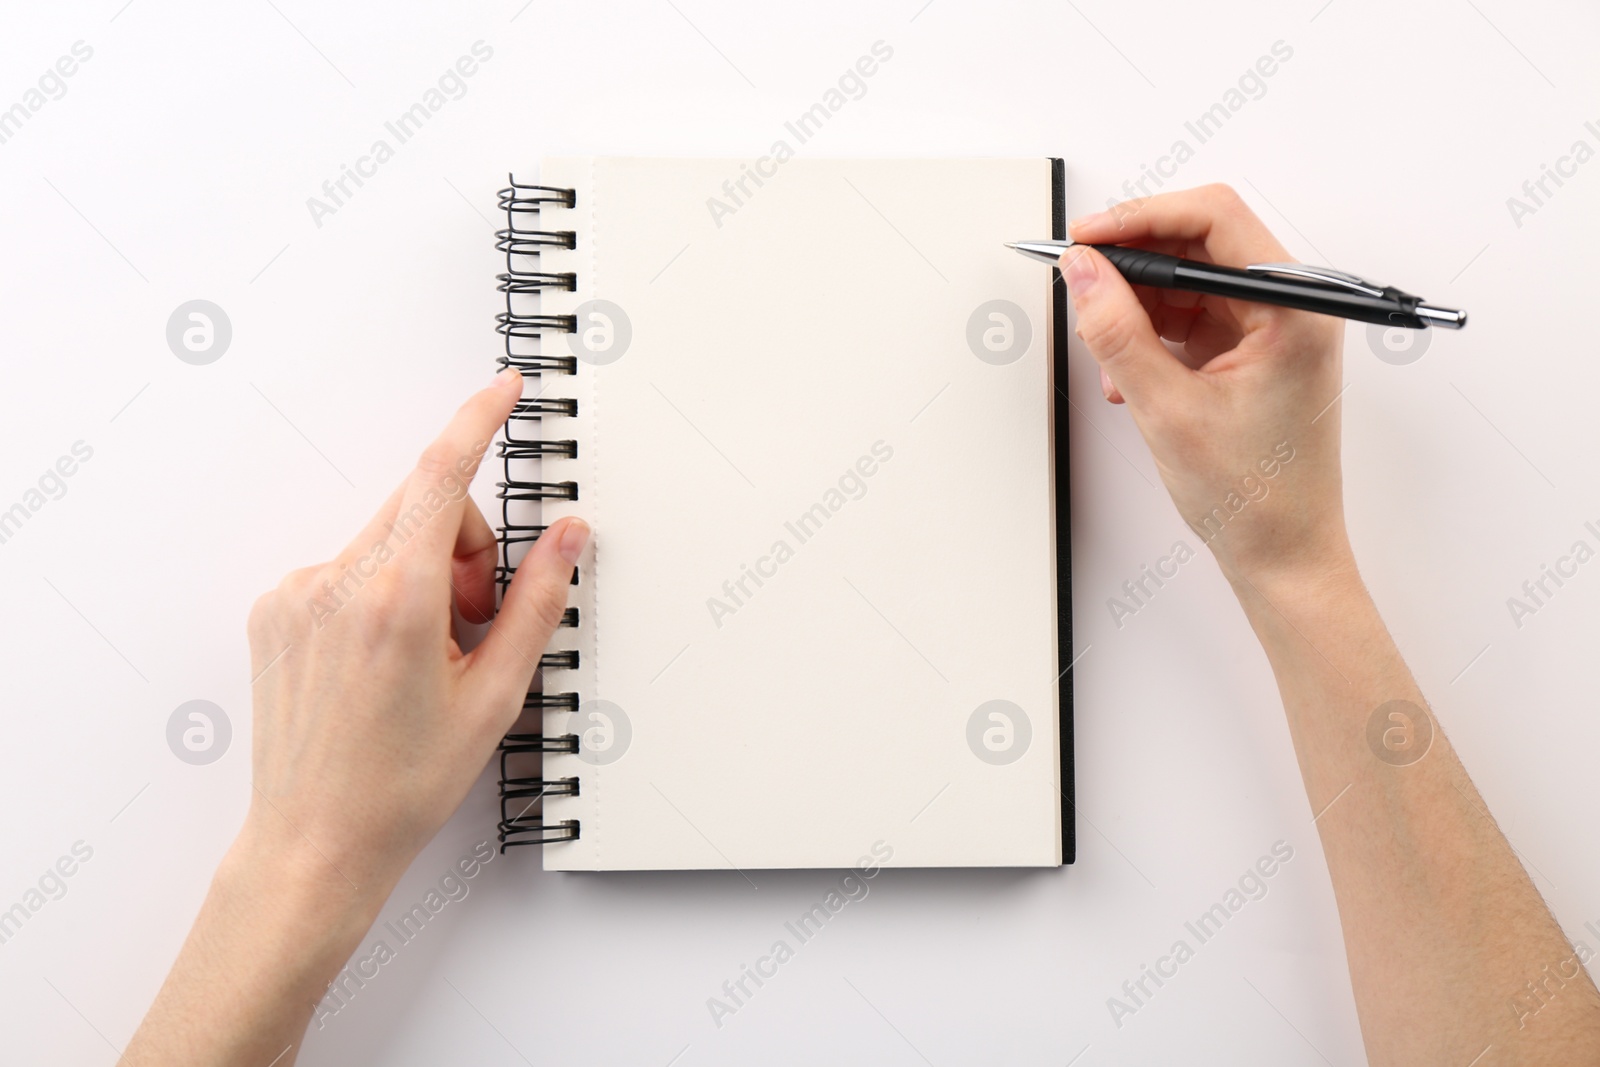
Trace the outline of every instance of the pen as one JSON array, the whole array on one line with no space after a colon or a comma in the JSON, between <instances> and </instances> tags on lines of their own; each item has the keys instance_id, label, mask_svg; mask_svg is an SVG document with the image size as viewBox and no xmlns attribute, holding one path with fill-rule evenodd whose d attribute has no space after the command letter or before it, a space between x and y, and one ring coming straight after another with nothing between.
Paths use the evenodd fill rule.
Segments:
<instances>
[{"instance_id":1,"label":"pen","mask_svg":"<svg viewBox=\"0 0 1600 1067\"><path fill-rule=\"evenodd\" d=\"M1250 264L1242 269L1189 260L1126 246L1097 244L1089 245L1108 259L1130 283L1160 288L1188 291L1303 310L1354 320L1413 329L1435 326L1459 330L1467 321L1466 311L1430 306L1417 296L1334 269L1291 263ZM1070 240L1035 240L1006 244L1025 256L1055 265L1064 250L1076 244Z\"/></svg>"}]
</instances>

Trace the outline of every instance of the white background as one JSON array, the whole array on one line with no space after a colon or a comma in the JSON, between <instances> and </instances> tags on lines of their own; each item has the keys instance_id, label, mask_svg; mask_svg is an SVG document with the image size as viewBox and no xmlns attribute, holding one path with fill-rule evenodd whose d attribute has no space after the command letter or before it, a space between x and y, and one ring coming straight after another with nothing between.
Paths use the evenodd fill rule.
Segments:
<instances>
[{"instance_id":1,"label":"white background","mask_svg":"<svg viewBox=\"0 0 1600 1067\"><path fill-rule=\"evenodd\" d=\"M1372 274L1473 314L1409 366L1380 362L1359 326L1347 330L1345 418L1349 512L1363 570L1401 646L1502 826L1571 937L1600 917L1600 861L1592 846L1600 561L1588 565L1519 630L1505 602L1600 519L1593 410L1600 388L1591 300L1600 162L1589 162L1518 226L1505 201L1583 137L1597 147L1596 11L1574 2L1115 4L813 3L763 8L706 0L599 5L513 0L451 5L110 1L8 7L0 43L0 108L9 107L79 39L94 55L0 150L1 508L16 502L79 439L95 454L0 552L6 728L0 740L0 908L11 906L80 839L94 855L0 952L7 1062L111 1065L155 993L247 804L250 707L243 623L250 601L290 568L329 557L368 516L452 410L493 368L493 194L507 170L559 152L758 155L880 38L895 55L805 150L817 155L1065 155L1073 213L1101 206L1161 155L1279 39L1294 54L1167 185L1232 182L1299 258ZM1071 364L1080 856L1062 872L886 872L719 1030L705 1003L837 880L825 871L659 875L547 876L531 854L498 858L307 1045L301 1064L584 1063L1360 1063L1363 1057L1331 892L1269 669L1214 566L1198 558L1119 630L1104 604L1125 580L1192 535L1177 518L1126 412L1101 403L1093 363L1075 346ZM1115 1026L1106 1003L1279 839L1296 857L1136 1015ZM480 38L495 51L466 88L319 229L305 205ZM398 889L385 918L420 898L454 858L491 833L496 807L487 777ZM232 347L210 367L180 363L164 341L172 309L195 297L217 302L233 322ZM209 767L180 763L164 740L168 715L189 699L214 700L232 719L233 746Z\"/></svg>"}]
</instances>

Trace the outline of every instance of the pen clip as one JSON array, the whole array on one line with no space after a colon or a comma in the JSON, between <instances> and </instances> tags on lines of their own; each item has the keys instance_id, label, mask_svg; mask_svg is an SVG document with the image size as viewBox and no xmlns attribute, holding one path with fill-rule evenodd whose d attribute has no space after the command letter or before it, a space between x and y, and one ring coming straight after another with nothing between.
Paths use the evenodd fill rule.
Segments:
<instances>
[{"instance_id":1,"label":"pen clip","mask_svg":"<svg viewBox=\"0 0 1600 1067\"><path fill-rule=\"evenodd\" d=\"M1375 297L1384 296L1384 290L1382 286L1349 273L1330 268L1293 263L1248 264L1243 270L1253 273L1286 275L1305 278L1326 283Z\"/></svg>"}]
</instances>

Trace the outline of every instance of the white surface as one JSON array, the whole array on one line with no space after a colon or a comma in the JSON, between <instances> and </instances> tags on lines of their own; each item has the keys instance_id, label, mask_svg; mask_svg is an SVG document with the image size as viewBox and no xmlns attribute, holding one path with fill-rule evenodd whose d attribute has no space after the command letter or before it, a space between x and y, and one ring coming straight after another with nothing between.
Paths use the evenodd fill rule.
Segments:
<instances>
[{"instance_id":1,"label":"white surface","mask_svg":"<svg viewBox=\"0 0 1600 1067\"><path fill-rule=\"evenodd\" d=\"M556 642L582 651L578 670L546 673L548 691L574 691L632 724L627 737L544 759L545 778L578 778L581 795L546 799L545 819L579 821L581 838L543 849L550 870L849 868L875 844L889 867L1056 866L1061 860L1056 631L1050 433L1049 274L1004 248L998 233L1049 233L1053 199L1049 160L1020 160L784 161L759 189L747 181L734 214L715 220L705 202L741 173L740 160L561 159L544 161L539 182L576 190L577 206L542 210L539 227L576 232L575 249L544 252L540 269L577 276L577 290L544 293L545 314L578 314L579 336L610 329L600 361L562 335L546 338L545 352L581 352L575 375L548 376L528 389L578 400L578 418L544 420L544 436L579 440L577 458L545 460L543 480L578 482L578 500L547 502L544 520L579 513L597 530L572 593L582 625ZM1014 361L995 366L969 348L968 318L989 301L1008 300L1034 325ZM968 719L994 699L1016 706L1032 731L1026 743L1009 720L1012 762L992 764L969 748ZM545 734L586 731L587 714L548 711ZM593 320L586 309L597 299L619 310Z\"/></svg>"},{"instance_id":2,"label":"white surface","mask_svg":"<svg viewBox=\"0 0 1600 1067\"><path fill-rule=\"evenodd\" d=\"M0 952L8 1060L111 1065L157 988L247 802L249 709L243 622L250 601L289 568L327 557L363 522L495 354L491 197L512 162L561 152L758 155L879 38L896 53L813 143L825 155L1066 154L1074 212L1118 195L1280 38L1295 53L1168 184L1232 181L1298 256L1380 276L1473 314L1410 367L1376 361L1358 327L1347 331L1346 460L1351 521L1365 572L1396 636L1497 817L1572 937L1600 916L1600 862L1585 820L1596 808L1599 571L1591 564L1518 631L1505 602L1599 517L1593 408L1600 385L1589 305L1600 161L1587 163L1519 228L1505 200L1570 149L1594 115L1596 14L1589 5L1277 3L1123 5L809 4L768 11L701 0L609 8L572 4L423 6L111 2L10 8L0 47L6 105L80 38L95 55L0 151L0 342L6 355L0 500L14 501L79 438L95 455L0 553L8 724L0 757L0 903L10 904L79 839L94 855ZM1029 1063L1121 1063L1359 1063L1363 1056L1327 877L1266 663L1212 565L1197 559L1119 631L1103 605L1125 580L1187 538L1124 411L1100 403L1093 365L1075 347L1072 367L1081 853L1066 871L885 872L719 1031L705 1003L837 881L829 872L664 875L542 874L535 856L498 859L319 1034L301 1063L750 1062ZM1119 1030L1105 1002L1281 838L1296 854L1246 910ZM304 203L481 38L495 56L319 230ZM233 348L209 368L178 363L163 339L170 311L196 296L219 302L234 322ZM180 763L163 740L172 709L195 697L217 701L233 719L234 747L207 768ZM396 894L398 911L484 836L496 808L487 779Z\"/></svg>"}]
</instances>

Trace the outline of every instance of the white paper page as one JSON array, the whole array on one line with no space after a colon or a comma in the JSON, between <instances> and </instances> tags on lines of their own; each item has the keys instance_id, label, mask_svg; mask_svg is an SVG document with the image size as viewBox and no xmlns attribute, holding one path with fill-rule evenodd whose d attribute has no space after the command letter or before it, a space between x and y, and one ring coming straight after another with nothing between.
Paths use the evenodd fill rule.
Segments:
<instances>
[{"instance_id":1,"label":"white paper page","mask_svg":"<svg viewBox=\"0 0 1600 1067\"><path fill-rule=\"evenodd\" d=\"M602 726L582 755L546 755L545 778L578 777L580 796L545 800L546 819L579 819L580 839L543 848L548 869L845 867L869 857L890 866L1057 865L1062 852L1050 423L1049 271L1002 247L1002 241L1050 234L1051 184L1048 160L799 160L755 166L731 160L546 159L540 182L577 190L575 208L545 211L542 228L576 231L576 249L544 254L545 270L575 272L578 290L543 294L547 313L573 314L609 363L579 362L577 376L545 379L544 395L577 396L580 414L546 429L581 442L577 460L546 463L546 479L578 481L579 500L545 505L545 518L580 513L596 530L573 596L583 624L553 645L581 649L579 670L547 672L546 690L579 692L585 711L546 713L546 734ZM1007 301L1021 312L979 317L976 349L968 326L987 301ZM994 700L1016 705L1017 714L970 724L976 710ZM589 711L621 708L628 729L611 733ZM586 314L601 299L626 314L625 348L620 316ZM570 338L548 338L545 351L563 352Z\"/></svg>"}]
</instances>

